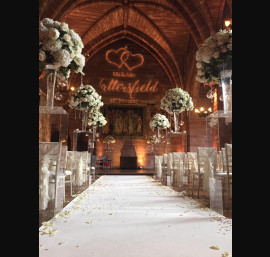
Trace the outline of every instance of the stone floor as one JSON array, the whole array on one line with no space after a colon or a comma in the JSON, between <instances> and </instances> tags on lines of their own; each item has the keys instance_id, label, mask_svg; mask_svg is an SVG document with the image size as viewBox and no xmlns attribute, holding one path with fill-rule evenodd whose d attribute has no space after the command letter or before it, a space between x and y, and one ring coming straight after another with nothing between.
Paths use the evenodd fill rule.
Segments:
<instances>
[{"instance_id":1,"label":"stone floor","mask_svg":"<svg viewBox=\"0 0 270 257\"><path fill-rule=\"evenodd\" d=\"M97 180L100 176L105 175L146 175L153 176L154 174L154 170L132 169L97 169L95 178L92 178L92 183ZM68 194L69 190L68 185L66 185L66 193L65 198L64 207L68 204L76 197L81 193L88 188L87 184L80 187L73 187L73 195L71 196ZM50 220L56 214L52 209L48 209L44 211L39 211L39 227L41 226L43 221L44 222ZM223 213L224 216L228 218L232 218L232 199L230 199L229 206L229 208L224 208ZM200 199L197 199L199 201L204 205L209 208L209 200L205 195L203 191L200 191ZM186 191L187 195L191 197L191 191L192 187L193 186L189 185L182 188L173 188L174 190L179 191ZM194 199L196 199L196 198L194 195Z\"/></svg>"}]
</instances>

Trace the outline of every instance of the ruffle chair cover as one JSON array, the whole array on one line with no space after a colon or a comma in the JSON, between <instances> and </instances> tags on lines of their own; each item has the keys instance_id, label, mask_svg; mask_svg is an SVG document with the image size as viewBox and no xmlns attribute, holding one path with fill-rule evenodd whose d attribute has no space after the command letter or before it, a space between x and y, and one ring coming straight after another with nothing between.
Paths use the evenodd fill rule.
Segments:
<instances>
[{"instance_id":1,"label":"ruffle chair cover","mask_svg":"<svg viewBox=\"0 0 270 257\"><path fill-rule=\"evenodd\" d=\"M49 179L50 173L48 168L49 166L50 161L47 155L44 155L39 161L39 210L43 210L47 209L48 205L48 202L50 198L49 195Z\"/></svg>"},{"instance_id":2,"label":"ruffle chair cover","mask_svg":"<svg viewBox=\"0 0 270 257\"><path fill-rule=\"evenodd\" d=\"M162 162L163 156L154 155L156 156L154 156L155 166L155 173L158 179L162 178L161 177L162 167Z\"/></svg>"},{"instance_id":3,"label":"ruffle chair cover","mask_svg":"<svg viewBox=\"0 0 270 257\"><path fill-rule=\"evenodd\" d=\"M85 175L86 173L87 165L88 153L85 151L81 152L75 151L74 156L76 161L75 172L74 186L82 186L85 181L86 177Z\"/></svg>"},{"instance_id":4,"label":"ruffle chair cover","mask_svg":"<svg viewBox=\"0 0 270 257\"><path fill-rule=\"evenodd\" d=\"M206 197L209 197L209 179L214 177L214 169L212 161L207 157L206 158L206 159L204 163L203 170L204 171L203 176L204 180L203 178L203 191L205 191Z\"/></svg>"},{"instance_id":5,"label":"ruffle chair cover","mask_svg":"<svg viewBox=\"0 0 270 257\"><path fill-rule=\"evenodd\" d=\"M39 142L39 161L40 159L39 165L41 165L39 168L41 175L39 179L39 185L42 185L39 188L39 205L40 203L39 210L45 210L48 206L48 201L51 199L55 199L55 192L56 194L55 187L56 187L55 178L56 175L59 171L59 167L61 152L62 142ZM53 184L49 183L53 181Z\"/></svg>"},{"instance_id":6,"label":"ruffle chair cover","mask_svg":"<svg viewBox=\"0 0 270 257\"><path fill-rule=\"evenodd\" d=\"M183 182L183 177L185 174L185 169L184 165L186 156L185 158L185 155L187 155L183 152L174 152L172 153L173 159L173 172L174 170L173 179L173 185L178 186L176 187L182 186Z\"/></svg>"},{"instance_id":7,"label":"ruffle chair cover","mask_svg":"<svg viewBox=\"0 0 270 257\"><path fill-rule=\"evenodd\" d=\"M215 147L198 147L197 149L198 169L202 178L203 178L203 189L206 193L208 196L209 192L209 178L215 174L216 174L217 153L217 151Z\"/></svg>"}]
</instances>

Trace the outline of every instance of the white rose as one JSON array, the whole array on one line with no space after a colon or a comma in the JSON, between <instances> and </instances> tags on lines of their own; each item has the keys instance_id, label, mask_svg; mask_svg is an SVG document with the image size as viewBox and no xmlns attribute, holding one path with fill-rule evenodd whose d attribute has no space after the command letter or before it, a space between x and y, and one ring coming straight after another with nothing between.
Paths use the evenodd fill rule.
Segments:
<instances>
[{"instance_id":1,"label":"white rose","mask_svg":"<svg viewBox=\"0 0 270 257\"><path fill-rule=\"evenodd\" d=\"M67 23L63 22L61 22L60 27L61 30L67 32L69 31L69 28Z\"/></svg>"},{"instance_id":2,"label":"white rose","mask_svg":"<svg viewBox=\"0 0 270 257\"><path fill-rule=\"evenodd\" d=\"M56 40L59 36L60 34L58 30L54 28L50 28L48 31L48 34L49 38Z\"/></svg>"},{"instance_id":3,"label":"white rose","mask_svg":"<svg viewBox=\"0 0 270 257\"><path fill-rule=\"evenodd\" d=\"M52 19L48 18L44 18L42 21L42 22L44 25L44 26L48 27L52 27L54 25L54 21Z\"/></svg>"},{"instance_id":4,"label":"white rose","mask_svg":"<svg viewBox=\"0 0 270 257\"><path fill-rule=\"evenodd\" d=\"M68 42L70 42L71 40L71 36L70 35L66 33L66 34L63 35L63 39ZM72 42L72 43L73 43L74 42Z\"/></svg>"},{"instance_id":5,"label":"white rose","mask_svg":"<svg viewBox=\"0 0 270 257\"><path fill-rule=\"evenodd\" d=\"M196 65L197 68L200 69L203 67L201 62L197 62Z\"/></svg>"},{"instance_id":6,"label":"white rose","mask_svg":"<svg viewBox=\"0 0 270 257\"><path fill-rule=\"evenodd\" d=\"M39 53L39 61L44 61L46 59L46 55L44 51L40 50Z\"/></svg>"},{"instance_id":7,"label":"white rose","mask_svg":"<svg viewBox=\"0 0 270 257\"><path fill-rule=\"evenodd\" d=\"M54 21L54 27L59 28L61 23L57 21Z\"/></svg>"},{"instance_id":8,"label":"white rose","mask_svg":"<svg viewBox=\"0 0 270 257\"><path fill-rule=\"evenodd\" d=\"M74 62L81 67L84 67L85 65L85 58L82 54L78 54L76 57L75 55Z\"/></svg>"},{"instance_id":9,"label":"white rose","mask_svg":"<svg viewBox=\"0 0 270 257\"><path fill-rule=\"evenodd\" d=\"M58 40L49 39L51 40L48 40L44 41L42 45L44 50L47 51L49 51L53 53L61 49L62 47L62 43L61 41L57 39Z\"/></svg>"}]
</instances>

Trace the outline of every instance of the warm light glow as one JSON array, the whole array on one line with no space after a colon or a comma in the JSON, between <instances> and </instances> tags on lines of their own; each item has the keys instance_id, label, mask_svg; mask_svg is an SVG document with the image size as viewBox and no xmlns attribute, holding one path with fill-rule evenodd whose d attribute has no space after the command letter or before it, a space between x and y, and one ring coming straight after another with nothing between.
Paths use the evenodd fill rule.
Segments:
<instances>
[{"instance_id":1,"label":"warm light glow","mask_svg":"<svg viewBox=\"0 0 270 257\"><path fill-rule=\"evenodd\" d=\"M75 88L73 87L70 88L73 92Z\"/></svg>"},{"instance_id":2,"label":"warm light glow","mask_svg":"<svg viewBox=\"0 0 270 257\"><path fill-rule=\"evenodd\" d=\"M228 27L231 25L231 22L228 20L225 21L225 26Z\"/></svg>"},{"instance_id":3,"label":"warm light glow","mask_svg":"<svg viewBox=\"0 0 270 257\"><path fill-rule=\"evenodd\" d=\"M204 111L204 108L202 107L201 106L200 111Z\"/></svg>"},{"instance_id":4,"label":"warm light glow","mask_svg":"<svg viewBox=\"0 0 270 257\"><path fill-rule=\"evenodd\" d=\"M195 109L195 113L199 113L199 110L197 109Z\"/></svg>"},{"instance_id":5,"label":"warm light glow","mask_svg":"<svg viewBox=\"0 0 270 257\"><path fill-rule=\"evenodd\" d=\"M212 112L211 106L208 110L210 112Z\"/></svg>"}]
</instances>

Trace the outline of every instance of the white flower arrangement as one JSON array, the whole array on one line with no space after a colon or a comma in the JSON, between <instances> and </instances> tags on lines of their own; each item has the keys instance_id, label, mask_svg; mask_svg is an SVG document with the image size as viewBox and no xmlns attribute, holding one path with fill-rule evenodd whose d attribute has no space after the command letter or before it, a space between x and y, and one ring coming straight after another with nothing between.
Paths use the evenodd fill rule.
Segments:
<instances>
[{"instance_id":1,"label":"white flower arrangement","mask_svg":"<svg viewBox=\"0 0 270 257\"><path fill-rule=\"evenodd\" d=\"M220 30L215 34L206 39L204 43L201 46L196 53L196 63L197 71L196 80L201 83L216 84L221 84L220 77L220 69L219 65L226 63L232 65L232 30Z\"/></svg>"},{"instance_id":2,"label":"white flower arrangement","mask_svg":"<svg viewBox=\"0 0 270 257\"><path fill-rule=\"evenodd\" d=\"M149 124L151 129L153 130L160 129L165 129L170 127L170 124L166 116L158 113L156 114L155 114L150 122L150 124Z\"/></svg>"},{"instance_id":3,"label":"white flower arrangement","mask_svg":"<svg viewBox=\"0 0 270 257\"><path fill-rule=\"evenodd\" d=\"M194 107L192 99L188 93L180 88L174 88L168 90L165 95L161 100L161 108L170 114L173 114L174 111L182 112L186 110L189 111L193 110Z\"/></svg>"},{"instance_id":4,"label":"white flower arrangement","mask_svg":"<svg viewBox=\"0 0 270 257\"><path fill-rule=\"evenodd\" d=\"M88 125L90 126L94 125L92 126L97 126L102 127L106 125L107 123L106 119L105 118L101 112L97 111L93 112L89 112L88 121Z\"/></svg>"},{"instance_id":5,"label":"white flower arrangement","mask_svg":"<svg viewBox=\"0 0 270 257\"><path fill-rule=\"evenodd\" d=\"M92 112L98 111L104 104L101 100L102 97L101 97L91 85L81 85L76 91L72 93L69 105L70 108L80 110L85 109L89 109L91 113Z\"/></svg>"},{"instance_id":6,"label":"white flower arrangement","mask_svg":"<svg viewBox=\"0 0 270 257\"><path fill-rule=\"evenodd\" d=\"M103 142L107 144L112 144L116 142L114 138L110 135L108 135L104 140Z\"/></svg>"},{"instance_id":7,"label":"white flower arrangement","mask_svg":"<svg viewBox=\"0 0 270 257\"><path fill-rule=\"evenodd\" d=\"M49 18L45 18L39 22L39 70L43 71L48 64L53 65L55 69L59 69L57 75L61 80L65 80L69 78L71 69L76 73L80 73L84 75L82 70L85 65L85 57L81 53L84 46L80 37L74 30L71 29L70 30L67 23L55 21Z\"/></svg>"},{"instance_id":8,"label":"white flower arrangement","mask_svg":"<svg viewBox=\"0 0 270 257\"><path fill-rule=\"evenodd\" d=\"M157 136L155 135L151 136L147 141L147 144L155 144L159 142L159 140Z\"/></svg>"}]
</instances>

